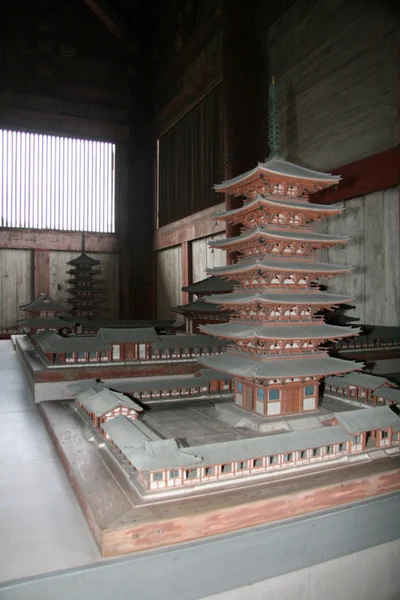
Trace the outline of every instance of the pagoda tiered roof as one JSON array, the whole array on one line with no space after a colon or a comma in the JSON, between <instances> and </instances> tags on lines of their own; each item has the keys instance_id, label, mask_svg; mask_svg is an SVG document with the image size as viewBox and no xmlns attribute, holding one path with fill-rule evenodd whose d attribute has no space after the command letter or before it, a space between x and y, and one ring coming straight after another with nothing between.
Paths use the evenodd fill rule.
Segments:
<instances>
[{"instance_id":1,"label":"pagoda tiered roof","mask_svg":"<svg viewBox=\"0 0 400 600\"><path fill-rule=\"evenodd\" d=\"M324 353L302 353L301 358L286 358L266 357L261 355L251 356L246 353L232 350L219 355L201 356L201 364L235 376L256 379L266 379L273 380L285 378L312 377L320 377L332 374L346 373L363 367L363 363L335 358L328 356Z\"/></svg>"},{"instance_id":2,"label":"pagoda tiered roof","mask_svg":"<svg viewBox=\"0 0 400 600\"><path fill-rule=\"evenodd\" d=\"M222 211L214 214L213 217L219 220L226 220L237 219L262 208L267 208L269 207L277 212L281 210L291 211L297 213L304 213L309 215L316 219L321 216L331 216L341 213L344 209L344 205L326 205L311 203L303 199L297 199L295 198L288 200L287 196L281 197L270 194L265 196L258 195L256 198L244 203L241 207L234 209Z\"/></svg>"},{"instance_id":3,"label":"pagoda tiered roof","mask_svg":"<svg viewBox=\"0 0 400 600\"><path fill-rule=\"evenodd\" d=\"M323 340L353 336L360 332L360 328L352 329L352 328L329 325L316 322L311 322L304 324L294 324L287 325L269 324L264 321L260 322L255 321L243 323L236 321L225 323L204 325L200 327L204 333L229 339L248 339L252 338L270 340L280 340L319 339Z\"/></svg>"},{"instance_id":4,"label":"pagoda tiered roof","mask_svg":"<svg viewBox=\"0 0 400 600\"><path fill-rule=\"evenodd\" d=\"M240 291L238 290L230 294L220 294L207 297L207 302L224 305L237 305L257 303L264 304L306 305L325 306L333 306L353 301L355 297L328 293L317 290L313 291L308 290L304 291L277 290L249 291Z\"/></svg>"},{"instance_id":5,"label":"pagoda tiered roof","mask_svg":"<svg viewBox=\"0 0 400 600\"><path fill-rule=\"evenodd\" d=\"M81 266L85 267L86 266L90 266L99 265L100 261L97 260L90 257L84 252L82 252L79 256L74 259L70 260L67 264L74 266L80 267Z\"/></svg>"},{"instance_id":6,"label":"pagoda tiered roof","mask_svg":"<svg viewBox=\"0 0 400 600\"><path fill-rule=\"evenodd\" d=\"M271 258L261 259L246 259L230 265L217 267L208 270L207 272L220 275L227 276L232 273L234 274L250 272L255 270L281 272L294 272L320 274L338 274L350 271L354 268L350 265L341 265L311 261L293 260L295 259L288 260L284 258Z\"/></svg>"},{"instance_id":7,"label":"pagoda tiered roof","mask_svg":"<svg viewBox=\"0 0 400 600\"><path fill-rule=\"evenodd\" d=\"M283 179L288 182L292 180L296 184L299 179L305 188L309 188L313 191L320 190L338 183L342 177L302 167L278 157L273 157L266 161L258 163L256 167L238 176L214 186L215 191L230 194L238 193L238 188L250 188L252 183L258 180L279 181Z\"/></svg>"},{"instance_id":8,"label":"pagoda tiered roof","mask_svg":"<svg viewBox=\"0 0 400 600\"><path fill-rule=\"evenodd\" d=\"M39 312L43 311L50 312L63 312L68 311L68 307L59 303L55 301L46 293L42 293L31 302L27 304L19 306L20 310L31 312Z\"/></svg>"},{"instance_id":9,"label":"pagoda tiered roof","mask_svg":"<svg viewBox=\"0 0 400 600\"><path fill-rule=\"evenodd\" d=\"M222 292L228 292L233 290L234 283L230 281L225 280L217 276L211 276L202 280L184 287L182 287L182 291L199 295Z\"/></svg>"},{"instance_id":10,"label":"pagoda tiered roof","mask_svg":"<svg viewBox=\"0 0 400 600\"><path fill-rule=\"evenodd\" d=\"M347 236L316 233L311 230L300 230L266 227L257 227L245 230L241 235L229 238L213 241L209 243L209 247L224 249L231 246L240 245L244 242L254 239L267 238L271 238L278 241L285 240L313 243L317 245L322 245L345 244L349 239Z\"/></svg>"},{"instance_id":11,"label":"pagoda tiered roof","mask_svg":"<svg viewBox=\"0 0 400 600\"><path fill-rule=\"evenodd\" d=\"M191 313L195 312L210 313L220 313L225 311L219 306L203 300L197 300L197 301L183 305L178 306L172 309L174 312L181 313Z\"/></svg>"}]
</instances>

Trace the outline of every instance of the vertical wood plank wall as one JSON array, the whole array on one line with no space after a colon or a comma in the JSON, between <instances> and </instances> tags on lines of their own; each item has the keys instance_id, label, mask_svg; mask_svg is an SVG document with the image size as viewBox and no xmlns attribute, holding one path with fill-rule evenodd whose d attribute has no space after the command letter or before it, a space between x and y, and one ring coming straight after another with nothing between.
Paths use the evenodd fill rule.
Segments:
<instances>
[{"instance_id":1,"label":"vertical wood plank wall","mask_svg":"<svg viewBox=\"0 0 400 600\"><path fill-rule=\"evenodd\" d=\"M360 323L374 325L398 326L400 322L400 281L399 188L395 187L390 189L353 199L345 203L345 212L319 224L318 230L331 234L337 233L349 236L351 239L345 247L333 248L320 253L320 258L336 264L349 264L354 266L354 270L348 275L338 276L326 282L332 292L356 295L355 310L348 311L347 316L358 318Z\"/></svg>"},{"instance_id":2,"label":"vertical wood plank wall","mask_svg":"<svg viewBox=\"0 0 400 600\"><path fill-rule=\"evenodd\" d=\"M175 246L157 252L157 316L161 319L176 316L170 309L182 303L182 265L181 246ZM225 252L217 249L210 248L208 244L210 241L223 238L225 234L217 234L215 235L197 239L192 242L188 242L191 246L191 261L192 283L199 281L207 277L205 269L225 265L226 259Z\"/></svg>"},{"instance_id":3,"label":"vertical wood plank wall","mask_svg":"<svg viewBox=\"0 0 400 600\"><path fill-rule=\"evenodd\" d=\"M207 277L206 269L226 265L226 253L218 249L213 249L208 246L210 241L224 238L225 234L218 234L216 235L196 240L192 242L192 261L193 259L192 271L193 279L192 284Z\"/></svg>"},{"instance_id":4,"label":"vertical wood plank wall","mask_svg":"<svg viewBox=\"0 0 400 600\"><path fill-rule=\"evenodd\" d=\"M24 318L27 314L19 310L20 305L30 302L34 297L33 250L0 249L0 334L12 333L17 331L17 320ZM92 257L101 261L101 279L105 279L104 288L107 292L104 305L108 318L118 318L119 314L119 255L115 253L87 253ZM50 267L49 290L50 294L55 300L65 303L66 293L67 261L78 256L79 252L50 251Z\"/></svg>"},{"instance_id":5,"label":"vertical wood plank wall","mask_svg":"<svg viewBox=\"0 0 400 600\"><path fill-rule=\"evenodd\" d=\"M15 331L16 320L24 317L24 313L18 309L19 306L28 302L32 299L33 279L33 252L29 250L0 249L0 333L7 332L8 329Z\"/></svg>"},{"instance_id":6,"label":"vertical wood plank wall","mask_svg":"<svg viewBox=\"0 0 400 600\"><path fill-rule=\"evenodd\" d=\"M157 272L157 317L160 319L170 319L177 315L171 311L171 308L181 304L181 291L182 283L181 260L181 246L175 246L170 248L157 252L156 258Z\"/></svg>"},{"instance_id":7,"label":"vertical wood plank wall","mask_svg":"<svg viewBox=\"0 0 400 600\"><path fill-rule=\"evenodd\" d=\"M326 170L363 158L396 145L398 141L396 20L388 2L348 2L344 0L298 0L266 31L261 31L260 36L265 49L265 73L275 77L278 83L283 156L289 159L315 169ZM259 8L267 9L268 3L262 3ZM260 14L258 21L262 27L263 20Z\"/></svg>"}]
</instances>

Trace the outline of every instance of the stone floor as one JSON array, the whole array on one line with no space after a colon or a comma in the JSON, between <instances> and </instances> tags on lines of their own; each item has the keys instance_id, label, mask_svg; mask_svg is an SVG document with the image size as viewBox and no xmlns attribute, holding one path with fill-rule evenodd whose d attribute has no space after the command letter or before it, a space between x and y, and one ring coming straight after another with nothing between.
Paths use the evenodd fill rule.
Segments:
<instances>
[{"instance_id":1,"label":"stone floor","mask_svg":"<svg viewBox=\"0 0 400 600\"><path fill-rule=\"evenodd\" d=\"M37 407L34 403L10 341L1 339L0 344L0 554L0 581L86 564L100 559L100 554L69 484L55 450L45 428Z\"/></svg>"}]
</instances>

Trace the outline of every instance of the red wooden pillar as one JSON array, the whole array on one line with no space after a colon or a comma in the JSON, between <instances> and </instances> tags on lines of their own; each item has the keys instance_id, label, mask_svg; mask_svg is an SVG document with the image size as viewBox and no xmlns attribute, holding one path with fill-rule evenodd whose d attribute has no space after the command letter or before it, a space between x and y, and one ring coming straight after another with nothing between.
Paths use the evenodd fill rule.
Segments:
<instances>
[{"instance_id":1,"label":"red wooden pillar","mask_svg":"<svg viewBox=\"0 0 400 600\"><path fill-rule=\"evenodd\" d=\"M222 0L222 49L223 71L224 145L225 179L230 179L256 166L259 161L265 159L266 147L263 141L264 122L267 109L263 110L262 83L264 78L260 43L255 31L255 0ZM228 210L242 205L242 199L226 196L226 206ZM237 228L227 224L227 237L238 234ZM227 261L231 263L234 257L227 255Z\"/></svg>"},{"instance_id":2,"label":"red wooden pillar","mask_svg":"<svg viewBox=\"0 0 400 600\"><path fill-rule=\"evenodd\" d=\"M40 293L49 293L50 265L49 254L49 250L34 250L33 260L34 264L34 297L38 297Z\"/></svg>"}]
</instances>

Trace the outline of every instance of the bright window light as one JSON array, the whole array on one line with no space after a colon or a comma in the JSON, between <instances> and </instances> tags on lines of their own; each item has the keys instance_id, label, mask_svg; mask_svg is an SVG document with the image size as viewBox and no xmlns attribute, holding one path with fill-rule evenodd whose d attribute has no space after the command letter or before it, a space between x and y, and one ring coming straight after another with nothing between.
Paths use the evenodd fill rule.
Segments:
<instances>
[{"instance_id":1,"label":"bright window light","mask_svg":"<svg viewBox=\"0 0 400 600\"><path fill-rule=\"evenodd\" d=\"M102 232L114 233L115 229L115 144L11 131L0 130L0 226L7 227Z\"/></svg>"}]
</instances>

